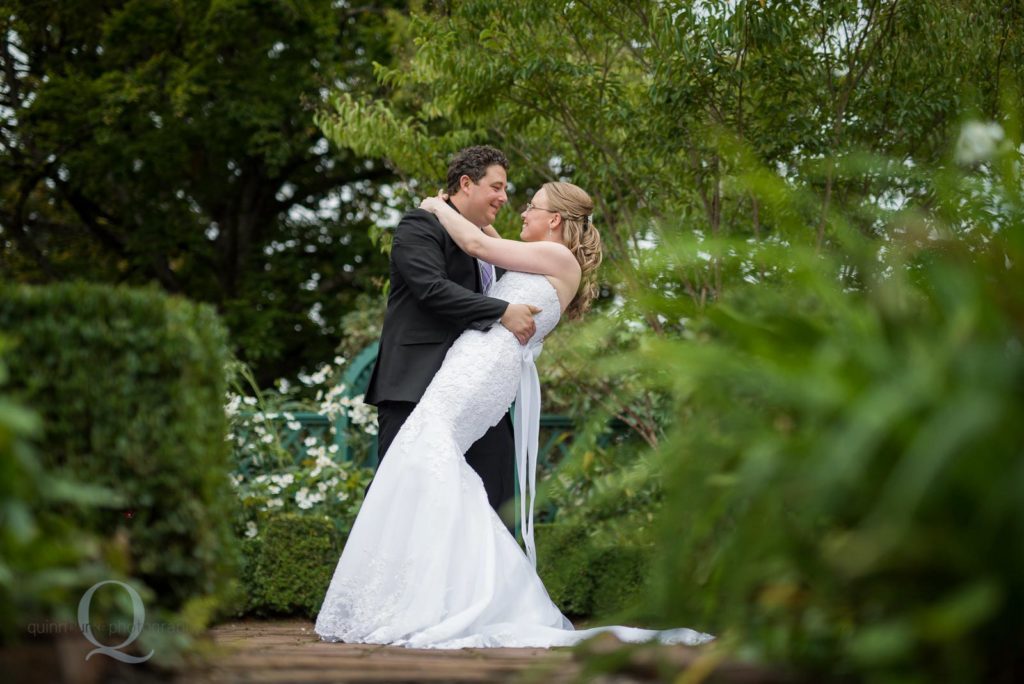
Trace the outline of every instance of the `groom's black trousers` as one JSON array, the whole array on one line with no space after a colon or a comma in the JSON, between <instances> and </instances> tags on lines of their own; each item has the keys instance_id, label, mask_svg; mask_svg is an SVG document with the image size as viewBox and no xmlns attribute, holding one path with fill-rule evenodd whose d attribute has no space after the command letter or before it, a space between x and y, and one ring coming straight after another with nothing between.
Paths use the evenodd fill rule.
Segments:
<instances>
[{"instance_id":1,"label":"groom's black trousers","mask_svg":"<svg viewBox=\"0 0 1024 684\"><path fill-rule=\"evenodd\" d=\"M483 481L490 505L497 511L510 530L514 530L514 513L511 506L504 516L500 508L514 498L514 437L510 415L506 413L502 420L472 445L466 455L467 462L480 476ZM378 459L382 460L395 437L416 405L412 402L383 401L378 404Z\"/></svg>"}]
</instances>

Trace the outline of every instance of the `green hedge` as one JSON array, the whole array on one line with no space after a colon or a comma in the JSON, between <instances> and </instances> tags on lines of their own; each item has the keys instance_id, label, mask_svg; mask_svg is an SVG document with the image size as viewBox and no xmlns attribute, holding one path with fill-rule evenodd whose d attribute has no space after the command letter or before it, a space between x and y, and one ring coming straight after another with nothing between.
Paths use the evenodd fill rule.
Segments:
<instances>
[{"instance_id":1,"label":"green hedge","mask_svg":"<svg viewBox=\"0 0 1024 684\"><path fill-rule=\"evenodd\" d=\"M618 614L633 609L639 603L646 585L652 552L647 547L631 546L609 546L596 543L585 525L550 523L536 525L536 535L538 554L538 570L551 598L565 614L575 617L600 617Z\"/></svg>"},{"instance_id":2,"label":"green hedge","mask_svg":"<svg viewBox=\"0 0 1024 684\"><path fill-rule=\"evenodd\" d=\"M318 612L344 544L344 539L329 519L294 513L278 513L265 519L257 537L243 540L242 594L237 605L237 613L261 616L297 615L313 618ZM537 527L538 569L552 599L562 611L574 617L603 616L617 614L635 607L644 589L650 564L650 550L638 547L606 547L594 544L583 526L540 523Z\"/></svg>"},{"instance_id":3,"label":"green hedge","mask_svg":"<svg viewBox=\"0 0 1024 684\"><path fill-rule=\"evenodd\" d=\"M81 529L115 542L128 556L127 574L148 586L155 606L177 611L191 600L220 595L235 572L238 548L230 527L236 502L226 477L229 467L223 404L225 393L224 370L228 356L225 330L211 308L151 291L82 284L64 284L44 287L0 286L0 331L14 342L8 357L11 394L42 416L43 432L38 451L45 467L58 474L113 490L124 503L120 510L68 508L63 515Z\"/></svg>"},{"instance_id":4,"label":"green hedge","mask_svg":"<svg viewBox=\"0 0 1024 684\"><path fill-rule=\"evenodd\" d=\"M330 519L294 513L278 513L265 519L259 536L243 541L242 602L238 607L240 613L264 616L279 615L301 615L312 619L318 613L341 552L344 539Z\"/></svg>"}]
</instances>

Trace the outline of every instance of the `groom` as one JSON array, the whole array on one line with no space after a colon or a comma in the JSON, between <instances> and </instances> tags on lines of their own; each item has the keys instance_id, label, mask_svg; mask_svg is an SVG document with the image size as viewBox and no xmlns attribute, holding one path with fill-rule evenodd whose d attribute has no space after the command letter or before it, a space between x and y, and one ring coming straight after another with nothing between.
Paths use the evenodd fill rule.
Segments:
<instances>
[{"instance_id":1,"label":"groom","mask_svg":"<svg viewBox=\"0 0 1024 684\"><path fill-rule=\"evenodd\" d=\"M479 261L461 251L432 213L416 208L403 216L395 230L390 260L390 288L377 359L365 397L366 402L378 406L379 444L378 456L382 459L402 425L415 407L457 337L466 329L486 330L497 323L506 326L524 345L535 332L534 314L540 310L526 304L514 304L485 295L497 275L492 265ZM506 193L508 161L500 151L490 146L474 146L458 151L447 169L447 190L450 205L480 228L492 224L500 208L509 200ZM514 438L509 414L468 449L466 461L482 478L490 504L496 511L514 495Z\"/></svg>"}]
</instances>

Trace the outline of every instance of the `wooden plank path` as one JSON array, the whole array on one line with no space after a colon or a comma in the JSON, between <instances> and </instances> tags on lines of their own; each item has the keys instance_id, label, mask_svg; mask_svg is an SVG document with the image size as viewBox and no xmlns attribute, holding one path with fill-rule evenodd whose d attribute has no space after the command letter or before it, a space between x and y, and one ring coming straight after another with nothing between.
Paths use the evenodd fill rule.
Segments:
<instances>
[{"instance_id":1,"label":"wooden plank path","mask_svg":"<svg viewBox=\"0 0 1024 684\"><path fill-rule=\"evenodd\" d=\"M331 643L321 642L314 632L312 622L301 620L251 621L226 623L213 628L208 634L215 646L206 659L207 664L181 674L177 681L215 684L234 682L508 682L571 682L581 670L569 649L476 649L442 650Z\"/></svg>"}]
</instances>

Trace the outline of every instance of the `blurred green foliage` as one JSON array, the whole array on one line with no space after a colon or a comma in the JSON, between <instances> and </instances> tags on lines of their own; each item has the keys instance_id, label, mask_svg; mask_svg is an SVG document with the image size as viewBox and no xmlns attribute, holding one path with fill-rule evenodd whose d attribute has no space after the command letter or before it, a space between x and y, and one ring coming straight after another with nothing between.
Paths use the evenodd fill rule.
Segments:
<instances>
[{"instance_id":1,"label":"blurred green foliage","mask_svg":"<svg viewBox=\"0 0 1024 684\"><path fill-rule=\"evenodd\" d=\"M55 476L86 484L78 498L100 486L112 492L103 507L58 506L51 509L56 532L101 540L103 552L119 573L139 581L148 608L205 623L216 611L216 600L227 592L237 564L237 544L231 530L237 504L227 477L229 466L223 399L225 393L226 331L211 308L152 291L83 284L63 284L52 286L4 286L0 291L0 329L13 342L7 358L12 372L7 392L19 402L34 409L42 427L36 452L44 469ZM49 558L26 546L8 562L36 567L43 578L46 568L61 569L74 545Z\"/></svg>"},{"instance_id":2,"label":"blurred green foliage","mask_svg":"<svg viewBox=\"0 0 1024 684\"><path fill-rule=\"evenodd\" d=\"M695 319L678 339L646 339L638 353L620 357L618 363L647 370L649 379L676 397L674 428L659 449L665 475L665 496L656 537L660 554L652 605L668 620L697 621L754 657L792 662L823 675L858 674L872 681L1011 681L1022 672L1020 636L1024 629L1024 500L1024 455L1021 426L1024 419L1024 201L1020 128L1011 116L1007 135L989 159L903 179L923 186L933 208L909 205L890 213L880 230L885 246L848 229L841 247L826 254L799 247L773 248L734 242L665 241L663 268L688 268L703 261L697 253L709 250L724 262L758 260L779 274L763 283L736 283ZM780 180L755 170L735 179L779 207L801 198ZM679 315L679 301L656 295L647 301L661 315Z\"/></svg>"},{"instance_id":3,"label":"blurred green foliage","mask_svg":"<svg viewBox=\"0 0 1024 684\"><path fill-rule=\"evenodd\" d=\"M60 511L69 507L108 509L118 504L120 498L114 491L58 477L44 468L32 442L42 434L40 417L9 397L6 390L0 401L0 644L26 638L26 624L51 618L71 620L81 592L93 583L108 578L118 571L107 564L99 539L76 528L74 524L60 515ZM6 364L0 363L0 386L6 385L8 377Z\"/></svg>"}]
</instances>

